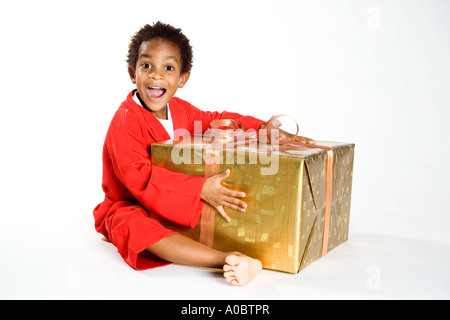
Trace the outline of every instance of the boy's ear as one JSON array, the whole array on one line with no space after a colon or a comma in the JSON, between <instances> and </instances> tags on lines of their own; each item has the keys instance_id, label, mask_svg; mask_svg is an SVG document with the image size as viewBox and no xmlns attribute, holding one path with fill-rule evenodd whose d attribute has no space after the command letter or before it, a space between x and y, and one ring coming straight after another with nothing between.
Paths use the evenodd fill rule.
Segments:
<instances>
[{"instance_id":1,"label":"boy's ear","mask_svg":"<svg viewBox=\"0 0 450 320\"><path fill-rule=\"evenodd\" d=\"M134 70L130 67L128 67L128 72L131 79L131 82L134 84L136 84L136 79L135 70Z\"/></svg>"},{"instance_id":2,"label":"boy's ear","mask_svg":"<svg viewBox=\"0 0 450 320\"><path fill-rule=\"evenodd\" d=\"M179 88L183 88L186 83L188 80L190 76L190 72L187 72L183 73L180 77L180 81L178 86Z\"/></svg>"}]
</instances>

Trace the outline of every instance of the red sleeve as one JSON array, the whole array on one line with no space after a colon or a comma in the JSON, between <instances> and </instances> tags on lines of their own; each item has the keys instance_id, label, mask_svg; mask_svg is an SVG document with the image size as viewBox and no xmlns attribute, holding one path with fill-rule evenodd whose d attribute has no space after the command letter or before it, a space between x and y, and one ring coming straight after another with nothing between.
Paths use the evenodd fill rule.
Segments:
<instances>
[{"instance_id":1,"label":"red sleeve","mask_svg":"<svg viewBox=\"0 0 450 320\"><path fill-rule=\"evenodd\" d=\"M120 123L112 128L110 134L109 152L114 172L118 178L137 200L148 210L161 216L166 219L185 226L194 227L201 213L203 202L200 197L204 182L206 178L202 177L195 177L177 173L152 165L150 158L150 146L152 142L142 129L135 114L127 112Z\"/></svg>"},{"instance_id":2,"label":"red sleeve","mask_svg":"<svg viewBox=\"0 0 450 320\"><path fill-rule=\"evenodd\" d=\"M231 119L233 118L241 121L245 125L246 129L251 129L258 130L259 128L265 121L249 116L244 116L240 114L226 111L220 113L220 112L203 111L188 103L184 101L187 109L187 113L189 117L189 123L191 126L189 129L190 133L194 131L194 121L202 121L202 132L206 131L209 127L211 121L217 119Z\"/></svg>"}]
</instances>

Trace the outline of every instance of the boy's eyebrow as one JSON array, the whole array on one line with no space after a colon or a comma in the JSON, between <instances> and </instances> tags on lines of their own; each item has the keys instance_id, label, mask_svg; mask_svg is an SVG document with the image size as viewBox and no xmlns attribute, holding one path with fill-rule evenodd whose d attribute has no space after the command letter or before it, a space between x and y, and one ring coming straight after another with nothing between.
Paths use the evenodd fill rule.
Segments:
<instances>
[{"instance_id":1,"label":"boy's eyebrow","mask_svg":"<svg viewBox=\"0 0 450 320\"><path fill-rule=\"evenodd\" d=\"M175 56L167 56L163 57L167 60L171 60L169 59L173 60L178 61L177 57ZM144 53L140 55L139 59L146 58L152 58L152 56L150 55L148 55Z\"/></svg>"}]
</instances>

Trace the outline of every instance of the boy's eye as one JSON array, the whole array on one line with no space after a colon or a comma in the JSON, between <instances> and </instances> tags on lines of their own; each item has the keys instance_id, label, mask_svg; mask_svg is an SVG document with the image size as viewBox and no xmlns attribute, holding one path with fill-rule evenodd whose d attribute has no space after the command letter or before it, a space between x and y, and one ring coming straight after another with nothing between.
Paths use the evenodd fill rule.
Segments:
<instances>
[{"instance_id":1,"label":"boy's eye","mask_svg":"<svg viewBox=\"0 0 450 320\"><path fill-rule=\"evenodd\" d=\"M175 68L171 66L167 66L165 69L168 71L173 71L174 69Z\"/></svg>"},{"instance_id":2,"label":"boy's eye","mask_svg":"<svg viewBox=\"0 0 450 320\"><path fill-rule=\"evenodd\" d=\"M145 69L147 69L151 68L151 65L147 63L145 63L141 66Z\"/></svg>"}]
</instances>

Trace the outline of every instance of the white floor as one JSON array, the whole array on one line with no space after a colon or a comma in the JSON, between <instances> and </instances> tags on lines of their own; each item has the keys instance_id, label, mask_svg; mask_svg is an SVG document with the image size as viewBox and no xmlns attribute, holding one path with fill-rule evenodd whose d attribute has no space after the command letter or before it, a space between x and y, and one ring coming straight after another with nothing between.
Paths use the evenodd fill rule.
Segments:
<instances>
[{"instance_id":1,"label":"white floor","mask_svg":"<svg viewBox=\"0 0 450 320\"><path fill-rule=\"evenodd\" d=\"M124 263L114 247L109 243L102 241L102 237L87 229L82 232L69 232L64 239L61 234L45 233L31 245L25 246L19 234L11 238L11 243L2 243L2 261L0 267L0 299L7 299L225 299L397 299L450 299L450 246L379 235L352 232L349 241L295 275L266 270L256 280L246 287L240 288L228 285L218 271L174 265L157 269L139 272L133 270Z\"/></svg>"}]
</instances>

